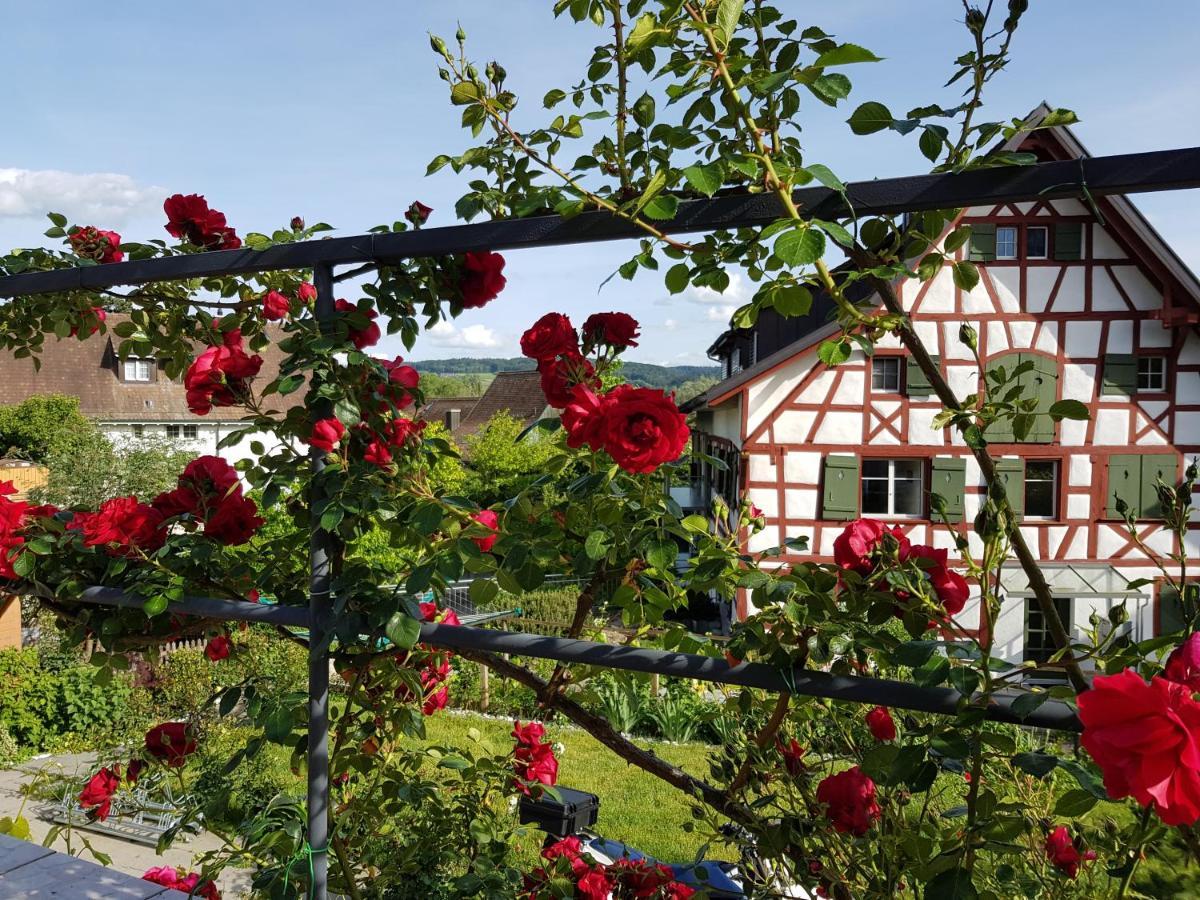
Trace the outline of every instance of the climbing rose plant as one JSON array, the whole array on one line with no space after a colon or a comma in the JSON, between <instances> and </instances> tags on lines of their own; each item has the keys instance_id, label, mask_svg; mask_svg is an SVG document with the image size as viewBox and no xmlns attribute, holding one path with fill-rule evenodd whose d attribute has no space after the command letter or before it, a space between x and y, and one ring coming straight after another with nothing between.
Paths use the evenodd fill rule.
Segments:
<instances>
[{"instance_id":1,"label":"climbing rose plant","mask_svg":"<svg viewBox=\"0 0 1200 900\"><path fill-rule=\"evenodd\" d=\"M322 849L307 844L303 806L284 795L253 811L196 872L153 868L147 879L210 897L222 865L252 865L257 893L278 899L305 895L312 854L328 853L332 890L359 899L418 884L431 896L686 897L693 891L656 864L625 859L603 866L568 837L528 864L509 803L555 790L560 764L540 722L514 723L511 748L414 742L454 698L449 653L420 643L421 623L458 621L437 602L449 584L469 576L477 604L536 590L553 574L582 582L570 636L583 636L594 611L619 617L637 642L770 666L902 679L958 692L957 714L943 717L742 689L719 713L727 741L711 751L708 773L684 772L623 737L589 705L588 672L559 665L547 679L518 661L473 651L467 656L536 691L543 713L582 725L625 760L682 792L708 853L752 851L764 865L744 868L748 895L776 896L790 884L822 897L1127 897L1146 849L1172 842L1193 863L1200 806L1198 601L1182 554L1162 561L1177 571L1187 620L1182 633L1145 642L1118 641L1123 606L1057 651L1070 682L1048 690L1026 687L995 653L991 636L1002 606L998 573L1022 537L987 452L989 427L1026 432L1036 416L1078 417L1070 405L1043 410L1013 390L1018 373L990 377L970 399L953 396L890 287L901 276L927 281L948 266L960 288L971 289L979 273L952 252L970 237L949 209L900 218L806 219L792 191L813 181L842 194L846 186L829 166L808 158L800 141L803 104L842 105L854 87L846 71L880 58L759 0L556 0L553 13L606 29L580 81L534 104L520 104L501 63L473 64L461 29L453 47L432 37L438 69L476 145L429 165L473 177L454 210L463 218L602 212L642 232L621 278L662 270L666 291L725 290L739 271L754 291L733 322L748 327L765 308L789 317L810 312L814 290L830 296L841 331L819 348L830 367L896 333L946 405L937 425L957 429L990 481L978 519L960 527L941 515L942 546L914 545L900 527L867 519L850 522L834 545L834 563L773 563L786 550L804 554L804 539L749 553L742 541L766 528L764 514L741 496L717 497L706 514L686 514L662 487L686 476L687 421L670 394L620 382L618 360L643 334L633 314L597 311L578 329L559 311L530 323L520 340L556 413L521 437L552 446L543 479L488 509L436 490L432 472L456 450L424 426L420 375L402 359L371 355L387 334L411 349L420 331L494 302L521 309L506 290L505 257L485 250L378 265L353 297L331 297L333 318L318 322L312 272L285 271L156 283L121 292L77 290L21 297L0 307L0 346L35 360L48 340L112 340L117 357L157 358L167 378L182 379L193 414L234 408L241 417L223 446L247 441L254 455L233 469L214 455L193 461L160 497L113 497L91 510L29 506L0 484L0 577L42 600L74 641L94 640L100 677L127 667L127 652L185 636L203 636L212 666L236 652L225 623L179 616L171 606L186 595L306 607L309 575L305 546L261 528L268 510L333 537L331 649L342 680L331 720L332 842ZM1009 3L963 6L969 49L955 59L950 84L966 86L962 97L895 115L879 101L859 102L847 118L852 132L912 135L936 172L1028 164L1032 157L995 148L1027 125L982 119L984 88L1005 68L1026 2ZM130 243L113 231L50 214L57 249L23 249L0 258L2 275L305 242L331 229L297 216L272 233L240 232L203 195L177 193L164 201L164 239ZM152 766L181 779L211 725L201 719L158 723L131 756L103 761L78 795L81 806L98 819ZM249 680L211 698L222 717L242 716L252 735L228 763L251 766L268 743L292 749L298 768L305 748L306 703ZM726 230L682 240L668 232L682 201L721 194L773 195L779 218L764 227ZM987 720L985 710L1003 691L1020 717L1054 697L1078 705L1083 749ZM693 594L747 600L752 614L720 645L668 619ZM1160 485L1165 522L1178 540L1187 532L1195 466L1180 485ZM375 530L407 561L400 579L359 545ZM79 601L89 585L119 588L141 607L99 607ZM423 228L438 212L417 200L380 234ZM834 272L823 262L831 241L849 258ZM981 629L959 621L970 600L980 608ZM964 322L959 339L975 353L974 329ZM1041 127L1075 120L1057 109Z\"/></svg>"}]
</instances>

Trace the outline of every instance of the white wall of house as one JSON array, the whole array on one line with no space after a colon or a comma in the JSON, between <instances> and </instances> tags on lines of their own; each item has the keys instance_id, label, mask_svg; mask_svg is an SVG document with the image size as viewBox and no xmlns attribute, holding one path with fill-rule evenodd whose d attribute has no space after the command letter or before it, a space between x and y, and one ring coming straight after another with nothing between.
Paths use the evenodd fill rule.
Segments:
<instances>
[{"instance_id":1,"label":"white wall of house","mask_svg":"<svg viewBox=\"0 0 1200 900\"><path fill-rule=\"evenodd\" d=\"M133 423L129 422L99 422L99 429L118 448L129 447L143 441L154 441L170 445L182 452L192 453L196 456L218 455L232 465L244 459L256 459L250 445L254 441L260 441L268 452L280 443L272 435L260 432L244 437L234 445L218 448L218 444L225 436L238 429L237 423L197 421L195 416L186 421ZM189 428L195 428L195 437L187 437Z\"/></svg>"}]
</instances>

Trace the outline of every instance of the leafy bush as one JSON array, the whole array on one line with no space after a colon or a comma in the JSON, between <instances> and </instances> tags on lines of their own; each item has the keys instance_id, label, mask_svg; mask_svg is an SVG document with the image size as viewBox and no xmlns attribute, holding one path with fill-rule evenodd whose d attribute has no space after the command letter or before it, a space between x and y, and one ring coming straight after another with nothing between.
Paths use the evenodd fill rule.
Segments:
<instances>
[{"instance_id":1,"label":"leafy bush","mask_svg":"<svg viewBox=\"0 0 1200 900\"><path fill-rule=\"evenodd\" d=\"M634 677L621 673L607 673L593 681L593 690L598 708L618 731L625 734L634 734L646 720L649 712L646 685Z\"/></svg>"},{"instance_id":2,"label":"leafy bush","mask_svg":"<svg viewBox=\"0 0 1200 900\"><path fill-rule=\"evenodd\" d=\"M31 492L36 502L53 504L64 507L78 505L96 508L108 498L133 494L142 497L151 497L174 486L178 475L195 454L178 451L166 441L143 440L118 448L92 425L87 430L73 431L54 443L44 460L50 472L47 484Z\"/></svg>"},{"instance_id":3,"label":"leafy bush","mask_svg":"<svg viewBox=\"0 0 1200 900\"><path fill-rule=\"evenodd\" d=\"M256 811L264 808L277 795L303 797L307 789L302 766L293 771L290 751L276 744L263 743L252 758L243 758L235 768L228 770L225 765L234 752L257 734L256 729L217 725L208 730L198 752L189 765L188 775L191 793L198 799L209 821L226 826L236 826Z\"/></svg>"},{"instance_id":4,"label":"leafy bush","mask_svg":"<svg viewBox=\"0 0 1200 900\"><path fill-rule=\"evenodd\" d=\"M79 398L54 394L29 397L19 404L0 407L0 456L10 455L34 461L44 461L57 449L70 442L73 438L95 432L95 426L79 412Z\"/></svg>"}]
</instances>

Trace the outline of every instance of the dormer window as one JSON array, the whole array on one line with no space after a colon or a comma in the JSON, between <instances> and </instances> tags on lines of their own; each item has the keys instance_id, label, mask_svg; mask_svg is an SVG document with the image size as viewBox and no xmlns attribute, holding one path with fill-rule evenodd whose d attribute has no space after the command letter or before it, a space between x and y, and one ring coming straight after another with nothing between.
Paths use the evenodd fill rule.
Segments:
<instances>
[{"instance_id":1,"label":"dormer window","mask_svg":"<svg viewBox=\"0 0 1200 900\"><path fill-rule=\"evenodd\" d=\"M153 359L131 357L122 362L122 380L126 382L147 383L152 382L155 363Z\"/></svg>"}]
</instances>

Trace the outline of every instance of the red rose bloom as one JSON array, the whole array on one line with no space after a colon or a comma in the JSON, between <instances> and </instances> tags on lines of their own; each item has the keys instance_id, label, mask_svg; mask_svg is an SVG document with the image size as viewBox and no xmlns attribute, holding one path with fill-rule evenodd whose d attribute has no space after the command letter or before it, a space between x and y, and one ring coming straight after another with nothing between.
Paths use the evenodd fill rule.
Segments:
<instances>
[{"instance_id":1,"label":"red rose bloom","mask_svg":"<svg viewBox=\"0 0 1200 900\"><path fill-rule=\"evenodd\" d=\"M131 785L136 784L139 777L146 764L143 760L135 758L129 761L126 772L126 780Z\"/></svg>"},{"instance_id":2,"label":"red rose bloom","mask_svg":"<svg viewBox=\"0 0 1200 900\"><path fill-rule=\"evenodd\" d=\"M369 321L366 327L360 328L349 326L349 340L360 351L377 343L381 336L380 328L374 321L378 314L373 308L368 307L364 309L343 299L338 299L335 304L335 309L339 312L346 314L358 314L366 317Z\"/></svg>"},{"instance_id":3,"label":"red rose bloom","mask_svg":"<svg viewBox=\"0 0 1200 900\"><path fill-rule=\"evenodd\" d=\"M166 538L163 515L149 504L140 503L135 496L113 498L104 502L95 513L76 513L66 528L82 532L84 547L102 546L112 555L136 555L137 550L152 552L162 547Z\"/></svg>"},{"instance_id":4,"label":"red rose bloom","mask_svg":"<svg viewBox=\"0 0 1200 900\"><path fill-rule=\"evenodd\" d=\"M231 642L227 635L222 634L214 637L208 641L204 651L207 658L214 663L225 659L229 657L231 650Z\"/></svg>"},{"instance_id":5,"label":"red rose bloom","mask_svg":"<svg viewBox=\"0 0 1200 900\"><path fill-rule=\"evenodd\" d=\"M332 452L340 443L346 431L345 427L340 420L331 417L315 421L308 443L312 446L326 453Z\"/></svg>"},{"instance_id":6,"label":"red rose bloom","mask_svg":"<svg viewBox=\"0 0 1200 900\"><path fill-rule=\"evenodd\" d=\"M79 804L82 808L91 812L97 820L104 821L109 815L112 800L121 783L119 767L110 768L104 767L91 777L78 797Z\"/></svg>"},{"instance_id":7,"label":"red rose bloom","mask_svg":"<svg viewBox=\"0 0 1200 900\"><path fill-rule=\"evenodd\" d=\"M186 762L186 758L197 750L197 743L189 734L188 724L181 722L170 722L156 725L145 734L145 747L149 754L172 768L182 767Z\"/></svg>"},{"instance_id":8,"label":"red rose bloom","mask_svg":"<svg viewBox=\"0 0 1200 900\"><path fill-rule=\"evenodd\" d=\"M67 238L73 252L81 258L96 260L103 264L121 262L125 256L119 249L121 237L117 232L98 229L92 226L84 226L73 231Z\"/></svg>"},{"instance_id":9,"label":"red rose bloom","mask_svg":"<svg viewBox=\"0 0 1200 900\"><path fill-rule=\"evenodd\" d=\"M591 869L578 880L576 887L577 895L585 900L608 900L613 888L613 884L607 877L603 868L598 866Z\"/></svg>"},{"instance_id":10,"label":"red rose bloom","mask_svg":"<svg viewBox=\"0 0 1200 900\"><path fill-rule=\"evenodd\" d=\"M310 282L302 282L298 289L297 295L300 302L306 305L316 298L317 294L315 286Z\"/></svg>"},{"instance_id":11,"label":"red rose bloom","mask_svg":"<svg viewBox=\"0 0 1200 900\"><path fill-rule=\"evenodd\" d=\"M1072 879L1076 878L1081 863L1095 859L1096 855L1094 851L1089 850L1082 853L1076 846L1066 826L1058 826L1047 835L1044 847L1049 862Z\"/></svg>"},{"instance_id":12,"label":"red rose bloom","mask_svg":"<svg viewBox=\"0 0 1200 900\"><path fill-rule=\"evenodd\" d=\"M502 274L506 260L499 254L490 252L466 252L464 256L460 276L459 285L463 308L480 308L497 297L506 285L506 277Z\"/></svg>"},{"instance_id":13,"label":"red rose bloom","mask_svg":"<svg viewBox=\"0 0 1200 900\"><path fill-rule=\"evenodd\" d=\"M401 447L419 442L420 436L426 425L425 420L416 420L405 418L401 416L390 420L387 426L387 444L392 447Z\"/></svg>"},{"instance_id":14,"label":"red rose bloom","mask_svg":"<svg viewBox=\"0 0 1200 900\"><path fill-rule=\"evenodd\" d=\"M428 622L452 625L460 625L461 623L456 613L453 609L449 608L442 609L432 602L420 602L419 606L423 619Z\"/></svg>"},{"instance_id":15,"label":"red rose bloom","mask_svg":"<svg viewBox=\"0 0 1200 900\"><path fill-rule=\"evenodd\" d=\"M906 552L910 542L897 525L889 528L882 522L867 518L860 518L848 524L843 531L834 541L834 555L836 565L843 570L852 571L865 576L871 573L875 564L872 558L881 545L884 535L888 535L896 540L902 553Z\"/></svg>"},{"instance_id":16,"label":"red rose bloom","mask_svg":"<svg viewBox=\"0 0 1200 900\"><path fill-rule=\"evenodd\" d=\"M603 448L603 431L602 427L608 396L595 394L587 385L578 385L571 390L570 401L564 408L561 418L567 437L566 442L569 447L576 449L586 445L597 452Z\"/></svg>"},{"instance_id":17,"label":"red rose bloom","mask_svg":"<svg viewBox=\"0 0 1200 900\"><path fill-rule=\"evenodd\" d=\"M412 390L419 388L420 376L416 369L409 365L404 365L402 357L397 356L393 361L377 360L385 371L388 379L386 388L381 389L380 393L398 409L404 409L411 405L413 401ZM382 404L380 412L388 412L386 404Z\"/></svg>"},{"instance_id":18,"label":"red rose bloom","mask_svg":"<svg viewBox=\"0 0 1200 900\"><path fill-rule=\"evenodd\" d=\"M169 220L165 228L172 236L183 239L197 247L207 250L238 249L242 243L233 229L227 226L225 215L217 210L210 209L204 196L194 194L188 195L174 194L164 202L164 210Z\"/></svg>"},{"instance_id":19,"label":"red rose bloom","mask_svg":"<svg viewBox=\"0 0 1200 900\"><path fill-rule=\"evenodd\" d=\"M258 509L254 500L243 495L239 492L227 496L219 502L205 524L204 531L205 535L227 546L239 546L248 542L266 521L258 515Z\"/></svg>"},{"instance_id":20,"label":"red rose bloom","mask_svg":"<svg viewBox=\"0 0 1200 900\"><path fill-rule=\"evenodd\" d=\"M250 357L245 351L240 330L235 329L223 334L221 344L207 349L194 361L186 374L184 382L189 410L198 415L206 415L214 406L221 407L232 406L249 393L248 381L257 375L263 363L262 357L256 354Z\"/></svg>"},{"instance_id":21,"label":"red rose bloom","mask_svg":"<svg viewBox=\"0 0 1200 900\"><path fill-rule=\"evenodd\" d=\"M1152 805L1162 821L1169 825L1191 824L1200 819L1200 706L1191 697L1190 688L1155 676L1148 685L1133 669L1126 669L1118 675L1095 677L1092 689L1078 696L1078 710L1083 727L1082 744L1103 772L1106 789L1113 800L1131 795L1143 807Z\"/></svg>"},{"instance_id":22,"label":"red rose bloom","mask_svg":"<svg viewBox=\"0 0 1200 900\"><path fill-rule=\"evenodd\" d=\"M588 345L605 344L615 349L622 349L638 346L636 339L639 335L640 324L631 316L622 312L594 313L585 322L582 329L584 340Z\"/></svg>"},{"instance_id":23,"label":"red rose bloom","mask_svg":"<svg viewBox=\"0 0 1200 900\"><path fill-rule=\"evenodd\" d=\"M382 468L388 467L392 462L392 455L386 443L379 439L372 439L368 445L363 456L364 461Z\"/></svg>"},{"instance_id":24,"label":"red rose bloom","mask_svg":"<svg viewBox=\"0 0 1200 900\"><path fill-rule=\"evenodd\" d=\"M205 900L222 900L214 882L210 880L201 881L201 876L197 873L185 873L170 866L163 866L149 869L143 874L142 879Z\"/></svg>"},{"instance_id":25,"label":"red rose bloom","mask_svg":"<svg viewBox=\"0 0 1200 900\"><path fill-rule=\"evenodd\" d=\"M290 302L287 297L275 290L270 290L263 296L263 317L268 320L279 320L284 318L290 313Z\"/></svg>"},{"instance_id":26,"label":"red rose bloom","mask_svg":"<svg viewBox=\"0 0 1200 900\"><path fill-rule=\"evenodd\" d=\"M541 856L548 861L561 857L572 859L578 858L582 852L582 843L576 835L570 835L552 844L541 851Z\"/></svg>"},{"instance_id":27,"label":"red rose bloom","mask_svg":"<svg viewBox=\"0 0 1200 900\"><path fill-rule=\"evenodd\" d=\"M857 765L847 770L827 777L819 783L816 793L816 800L827 807L826 814L837 832L848 832L857 836L864 835L883 813L876 801L876 791L874 783Z\"/></svg>"},{"instance_id":28,"label":"red rose bloom","mask_svg":"<svg viewBox=\"0 0 1200 900\"><path fill-rule=\"evenodd\" d=\"M897 729L888 709L882 706L877 706L869 711L864 718L869 729L876 740L883 742L894 740L897 735Z\"/></svg>"},{"instance_id":29,"label":"red rose bloom","mask_svg":"<svg viewBox=\"0 0 1200 900\"><path fill-rule=\"evenodd\" d=\"M541 387L548 404L559 409L565 408L571 402L573 389L579 384L592 389L599 389L600 382L591 363L576 351L571 350L558 357L540 360L538 365Z\"/></svg>"},{"instance_id":30,"label":"red rose bloom","mask_svg":"<svg viewBox=\"0 0 1200 900\"><path fill-rule=\"evenodd\" d=\"M474 522L493 530L493 534L486 537L472 538L482 552L489 552L498 540L499 536L498 529L498 516L493 510L485 509L479 511L471 516Z\"/></svg>"},{"instance_id":31,"label":"red rose bloom","mask_svg":"<svg viewBox=\"0 0 1200 900\"><path fill-rule=\"evenodd\" d=\"M777 738L777 748L783 758L785 770L793 777L797 777L805 771L805 766L803 759L806 753L806 748L795 739L791 738L786 746Z\"/></svg>"},{"instance_id":32,"label":"red rose bloom","mask_svg":"<svg viewBox=\"0 0 1200 900\"><path fill-rule=\"evenodd\" d=\"M672 398L661 390L621 385L607 395L601 425L603 447L620 467L634 474L652 472L662 464L678 459L686 447L690 436L685 417L678 409Z\"/></svg>"},{"instance_id":33,"label":"red rose bloom","mask_svg":"<svg viewBox=\"0 0 1200 900\"><path fill-rule=\"evenodd\" d=\"M564 354L578 354L578 342L576 333L568 317L560 313L552 312L546 314L525 331L520 340L521 351L524 356L539 361L550 360Z\"/></svg>"},{"instance_id":34,"label":"red rose bloom","mask_svg":"<svg viewBox=\"0 0 1200 900\"><path fill-rule=\"evenodd\" d=\"M88 326L88 336L96 334L100 329L102 324L106 321L107 315L106 311L101 307L91 307L88 313L84 314L83 323L91 322ZM69 334L72 338L78 336L80 329L80 325L76 324L71 327Z\"/></svg>"},{"instance_id":35,"label":"red rose bloom","mask_svg":"<svg viewBox=\"0 0 1200 900\"><path fill-rule=\"evenodd\" d=\"M427 221L434 209L418 201L414 201L409 207L404 214L405 218L412 224L418 227L422 225Z\"/></svg>"},{"instance_id":36,"label":"red rose bloom","mask_svg":"<svg viewBox=\"0 0 1200 900\"><path fill-rule=\"evenodd\" d=\"M1164 676L1167 680L1184 685L1193 692L1200 691L1200 632L1192 634L1180 645L1173 650L1166 663Z\"/></svg>"},{"instance_id":37,"label":"red rose bloom","mask_svg":"<svg viewBox=\"0 0 1200 900\"><path fill-rule=\"evenodd\" d=\"M23 501L15 501L8 499L9 495L16 493L16 489L11 482L0 482L0 579L14 580L18 578L12 566L20 553L20 548L25 541L21 532L28 518L38 512Z\"/></svg>"},{"instance_id":38,"label":"red rose bloom","mask_svg":"<svg viewBox=\"0 0 1200 900\"><path fill-rule=\"evenodd\" d=\"M184 469L179 479L180 486L194 490L198 496L211 500L218 500L234 492L235 488L239 489L239 478L236 469L220 456L206 455L192 460Z\"/></svg>"},{"instance_id":39,"label":"red rose bloom","mask_svg":"<svg viewBox=\"0 0 1200 900\"><path fill-rule=\"evenodd\" d=\"M544 729L540 723L532 722L522 727L519 722L515 722L512 734L516 743L514 750L514 769L518 777L515 782L519 790L528 795L529 791L526 782L535 782L547 785L556 784L558 764L550 744L542 743Z\"/></svg>"}]
</instances>

